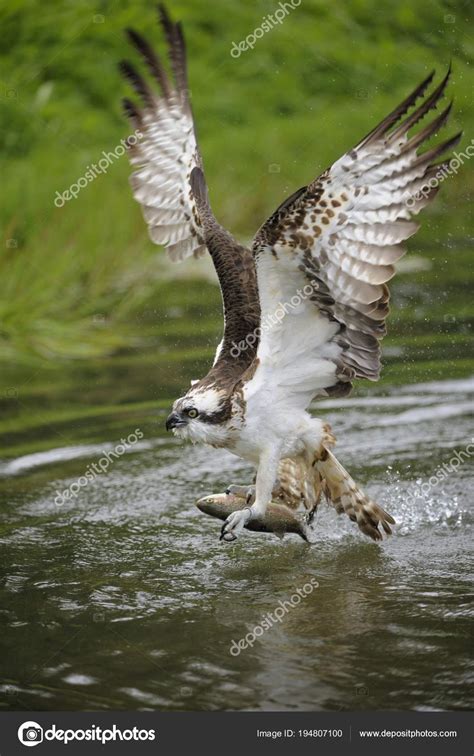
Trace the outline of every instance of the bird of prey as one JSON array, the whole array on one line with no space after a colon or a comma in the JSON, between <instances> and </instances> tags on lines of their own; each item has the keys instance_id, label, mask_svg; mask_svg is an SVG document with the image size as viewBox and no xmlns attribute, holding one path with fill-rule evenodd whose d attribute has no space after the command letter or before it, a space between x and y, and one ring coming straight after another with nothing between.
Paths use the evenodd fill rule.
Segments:
<instances>
[{"instance_id":1,"label":"bird of prey","mask_svg":"<svg viewBox=\"0 0 474 756\"><path fill-rule=\"evenodd\" d=\"M224 332L210 371L175 402L165 425L181 438L223 448L256 465L255 487L248 487L247 507L231 514L223 525L221 539L232 542L252 518L262 517L269 502L276 497L295 507L302 503L313 512L323 492L338 513L346 513L366 535L377 541L390 532L394 519L359 488L331 451L335 440L327 423L307 411L314 399L348 395L354 379L378 380L380 369L380 345L389 308L388 280L394 275L394 264L405 254L401 244L419 228L413 219L436 195L439 174L450 162L433 162L457 143L461 133L420 153L418 149L448 121L451 103L413 135L412 129L441 102L450 74L427 96L434 71L368 135L321 174L287 198L256 233L250 249L238 243L216 220L211 208L191 110L186 70L186 56L181 24L173 22L162 5L158 14L169 51L169 74L148 42L134 30L127 30L130 41L143 58L158 86L153 89L128 61L119 65L141 100L141 106L124 99L125 111L143 136L128 152L134 169L131 179L134 197L141 204L152 242L165 246L172 260L177 261L210 252L217 274L223 298Z\"/></svg>"}]
</instances>

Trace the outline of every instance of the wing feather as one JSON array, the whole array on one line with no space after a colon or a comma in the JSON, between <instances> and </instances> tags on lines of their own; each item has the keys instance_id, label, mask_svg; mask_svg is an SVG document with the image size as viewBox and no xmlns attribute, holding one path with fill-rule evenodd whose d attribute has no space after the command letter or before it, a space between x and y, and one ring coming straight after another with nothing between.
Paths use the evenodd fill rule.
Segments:
<instances>
[{"instance_id":1,"label":"wing feather","mask_svg":"<svg viewBox=\"0 0 474 756\"><path fill-rule=\"evenodd\" d=\"M198 148L188 90L185 46L181 25L172 21L164 7L158 6L159 20L167 43L170 75L148 42L134 30L127 30L128 38L140 55L158 86L158 91L154 90L130 62L124 61L119 67L142 101L142 108L128 99L124 101L125 112L141 134L141 138L128 152L134 171L129 181L135 198L140 204L153 243L165 246L172 261L179 262L191 256L197 257L209 250L219 280L224 308L224 336L217 350L213 368L200 383L203 390L213 384L218 374L221 385L235 383L253 359L257 347L251 346L236 359L232 357L235 344L257 329L260 315L254 259L250 250L241 246L217 222L210 207L200 152Z\"/></svg>"},{"instance_id":2,"label":"wing feather","mask_svg":"<svg viewBox=\"0 0 474 756\"><path fill-rule=\"evenodd\" d=\"M445 125L451 111L451 104L412 137L407 133L436 107L444 93L450 74L449 70L440 84L407 116L432 81L432 73L396 108L353 149L346 153L319 177L286 200L263 226L255 237L254 246L263 323L279 308L285 309L285 316L270 328L263 328L255 370L247 388L249 395L263 385L273 384L275 390L282 389L279 400L308 404L314 396L347 392L353 378L377 379L380 371L380 340L385 333L385 319L388 313L389 295L387 283L395 273L394 265L405 253L401 243L412 236L420 226L412 220L436 195L438 188L430 181L447 162L435 166L433 161L457 144L461 135L457 134L419 155L418 148ZM299 291L298 306L285 307Z\"/></svg>"},{"instance_id":3,"label":"wing feather","mask_svg":"<svg viewBox=\"0 0 474 756\"><path fill-rule=\"evenodd\" d=\"M141 204L151 240L155 243L166 247L172 261L180 261L190 256L199 257L206 250L200 214L190 186L190 174L195 167L202 169L202 162L197 143L187 84L185 44L180 25L172 22L165 9L159 6L159 17L167 42L172 78L168 76L162 63L148 42L136 31L129 29L127 33L129 40L141 56L158 85L159 93L155 92L130 62L124 60L120 64L120 69L144 104L141 109L128 99L124 101L125 112L140 132L142 138L129 150L130 161L135 170L130 179L134 198Z\"/></svg>"}]
</instances>

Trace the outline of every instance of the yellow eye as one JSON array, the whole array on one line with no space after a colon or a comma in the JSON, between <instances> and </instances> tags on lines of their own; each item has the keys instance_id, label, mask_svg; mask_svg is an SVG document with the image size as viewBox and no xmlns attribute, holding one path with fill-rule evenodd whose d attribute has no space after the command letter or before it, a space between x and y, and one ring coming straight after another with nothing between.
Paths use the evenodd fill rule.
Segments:
<instances>
[{"instance_id":1,"label":"yellow eye","mask_svg":"<svg viewBox=\"0 0 474 756\"><path fill-rule=\"evenodd\" d=\"M197 417L198 416L198 412L197 409L193 408L190 408L187 413L189 417L193 419Z\"/></svg>"}]
</instances>

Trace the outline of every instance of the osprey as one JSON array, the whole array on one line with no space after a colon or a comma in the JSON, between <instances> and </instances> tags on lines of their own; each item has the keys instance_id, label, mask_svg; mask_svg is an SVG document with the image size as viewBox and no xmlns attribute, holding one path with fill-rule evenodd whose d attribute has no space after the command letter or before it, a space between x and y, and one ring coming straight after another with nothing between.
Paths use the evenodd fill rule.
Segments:
<instances>
[{"instance_id":1,"label":"osprey","mask_svg":"<svg viewBox=\"0 0 474 756\"><path fill-rule=\"evenodd\" d=\"M175 402L165 425L181 438L227 449L256 466L255 486L248 487L248 507L232 513L223 525L221 539L233 541L252 518L264 515L266 507L275 495L294 507L301 502L313 513L323 492L338 513L345 513L374 541L391 532L394 519L361 490L331 452L335 440L327 423L307 412L313 399L348 395L356 378L378 380L380 369L380 341L384 334L389 298L387 283L394 274L394 264L405 254L401 243L415 233L418 226L412 219L435 197L439 177L450 162L434 164L435 159L459 142L461 133L419 154L419 147L447 122L451 104L412 137L407 133L435 108L444 94L450 71L428 97L425 93L433 79L434 71L370 133L319 176L287 198L256 233L250 250L236 241L215 219L210 205L200 152L197 144L187 82L185 48L181 25L173 22L161 5L158 14L169 47L170 77L147 41L131 29L127 36L144 59L159 87L158 95L128 61L121 62L121 69L142 100L141 109L124 99L125 111L143 137L128 151L135 170L130 179L135 199L141 204L153 243L165 246L174 262L210 252L222 292L225 330L210 371Z\"/></svg>"}]
</instances>

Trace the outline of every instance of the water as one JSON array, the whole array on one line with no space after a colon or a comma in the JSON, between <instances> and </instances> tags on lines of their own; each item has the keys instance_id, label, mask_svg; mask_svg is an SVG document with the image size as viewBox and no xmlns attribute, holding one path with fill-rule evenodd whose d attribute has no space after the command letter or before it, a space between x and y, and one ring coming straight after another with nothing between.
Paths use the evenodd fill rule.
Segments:
<instances>
[{"instance_id":1,"label":"water","mask_svg":"<svg viewBox=\"0 0 474 756\"><path fill-rule=\"evenodd\" d=\"M222 491L229 482L249 482L252 470L226 452L182 445L164 432L165 403L131 401L117 375L114 399L86 412L78 412L84 376L78 370L73 378L34 388L10 392L9 413L23 420L15 429L4 426L5 449L0 468L2 649L0 705L5 709L57 710L80 709L254 710L463 709L472 707L472 663L470 659L471 575L469 557L472 528L472 439L473 379L403 386L318 405L338 436L337 455L353 475L397 519L396 535L379 546L369 541L350 523L323 505L318 513L312 547L292 535L280 542L275 536L245 532L236 544L219 543L220 522L200 513L193 504L203 494ZM93 474L92 466L137 430L144 436L117 457L110 456L106 471ZM64 502L59 494L89 471L92 479ZM299 602L275 619L274 610L309 584ZM247 635L252 645L233 656L230 646ZM90 385L97 401L104 389L98 380ZM253 632L271 612L270 629Z\"/></svg>"}]
</instances>

